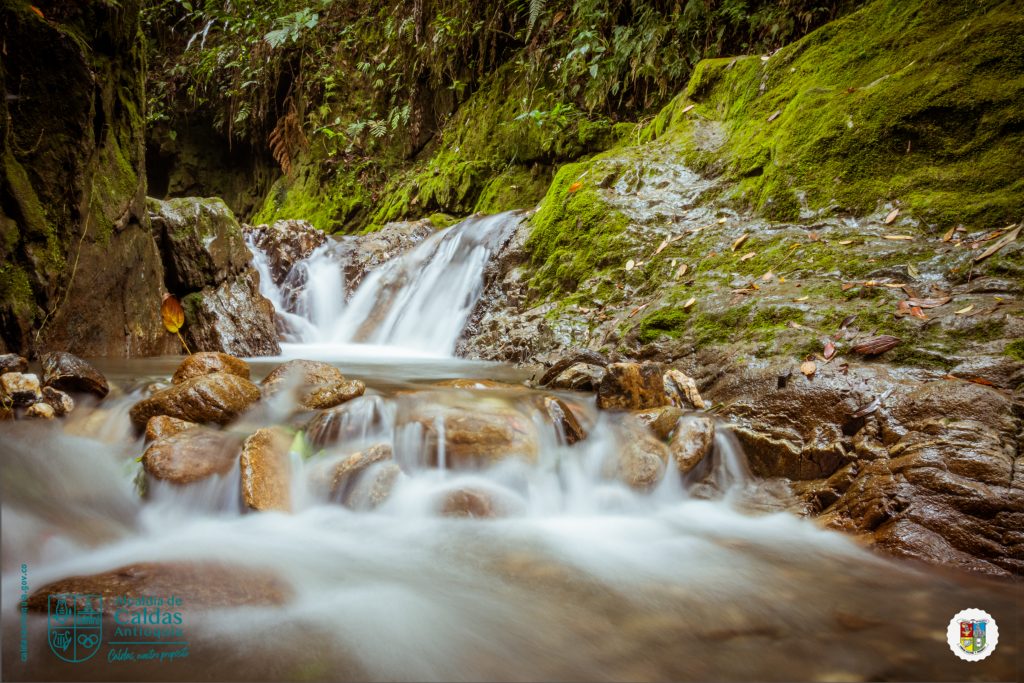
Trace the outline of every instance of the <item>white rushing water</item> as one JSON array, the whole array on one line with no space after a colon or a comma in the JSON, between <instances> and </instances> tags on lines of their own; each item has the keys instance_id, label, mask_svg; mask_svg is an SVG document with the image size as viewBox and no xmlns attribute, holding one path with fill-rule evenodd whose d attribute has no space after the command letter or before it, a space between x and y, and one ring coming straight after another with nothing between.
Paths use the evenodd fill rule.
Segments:
<instances>
[{"instance_id":1,"label":"white rushing water","mask_svg":"<svg viewBox=\"0 0 1024 683\"><path fill-rule=\"evenodd\" d=\"M521 220L521 211L486 216L472 216L454 226L435 233L407 252L369 273L353 292L347 285L344 273L349 255L344 238L338 241L330 239L307 258L294 266L286 281L295 283L288 292L277 286L271 277L266 255L259 249L251 246L261 278L261 293L272 302L288 328L286 342L323 347L358 344L395 347L409 351L437 355L450 355L483 290L484 270L495 251Z\"/></svg>"}]
</instances>

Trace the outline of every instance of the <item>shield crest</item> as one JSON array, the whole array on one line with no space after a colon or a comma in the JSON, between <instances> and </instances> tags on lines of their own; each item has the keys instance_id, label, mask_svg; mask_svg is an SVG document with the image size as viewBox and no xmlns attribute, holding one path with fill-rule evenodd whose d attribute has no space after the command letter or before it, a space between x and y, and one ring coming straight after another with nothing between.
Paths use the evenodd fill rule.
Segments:
<instances>
[{"instance_id":1,"label":"shield crest","mask_svg":"<svg viewBox=\"0 0 1024 683\"><path fill-rule=\"evenodd\" d=\"M975 654L984 650L986 646L986 620L960 620L960 647L963 651L971 654Z\"/></svg>"},{"instance_id":2,"label":"shield crest","mask_svg":"<svg viewBox=\"0 0 1024 683\"><path fill-rule=\"evenodd\" d=\"M75 663L87 660L98 651L102 641L102 620L103 604L101 595L90 595L65 593L50 595L48 599L48 621L47 636L51 651L59 658L65 661Z\"/></svg>"}]
</instances>

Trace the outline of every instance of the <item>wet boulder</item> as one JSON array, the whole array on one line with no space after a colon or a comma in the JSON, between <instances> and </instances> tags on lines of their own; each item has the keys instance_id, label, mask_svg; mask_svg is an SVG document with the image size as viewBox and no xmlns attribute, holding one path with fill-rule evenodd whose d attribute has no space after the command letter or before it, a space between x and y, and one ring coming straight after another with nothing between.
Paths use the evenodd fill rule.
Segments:
<instances>
[{"instance_id":1,"label":"wet boulder","mask_svg":"<svg viewBox=\"0 0 1024 683\"><path fill-rule=\"evenodd\" d=\"M176 370L172 378L172 384L179 384L188 379L199 376L222 372L236 375L245 379L250 379L250 369L248 364L243 360L222 352L196 352L186 357Z\"/></svg>"},{"instance_id":2,"label":"wet boulder","mask_svg":"<svg viewBox=\"0 0 1024 683\"><path fill-rule=\"evenodd\" d=\"M713 448L715 433L715 425L713 419L703 416L687 416L678 420L669 444L669 451L679 471L684 474L690 472L710 454Z\"/></svg>"},{"instance_id":3,"label":"wet boulder","mask_svg":"<svg viewBox=\"0 0 1024 683\"><path fill-rule=\"evenodd\" d=\"M186 485L214 475L224 475L234 467L239 458L242 440L238 435L203 427L196 427L158 439L150 443L143 455L142 462L145 472L155 479L179 485Z\"/></svg>"},{"instance_id":4,"label":"wet boulder","mask_svg":"<svg viewBox=\"0 0 1024 683\"><path fill-rule=\"evenodd\" d=\"M294 266L299 262L309 257L311 253L327 240L327 235L306 221L298 220L281 220L269 225L263 224L254 226L242 225L242 231L252 244L265 254L272 279L277 286L282 285Z\"/></svg>"},{"instance_id":5,"label":"wet boulder","mask_svg":"<svg viewBox=\"0 0 1024 683\"><path fill-rule=\"evenodd\" d=\"M200 610L248 605L282 605L291 597L292 591L284 581L272 573L229 564L211 563L164 562L160 563L138 563L95 574L69 577L45 585L34 592L27 601L28 610L47 613L50 596L68 594L101 596L106 604L111 605L118 599L173 595L186 596L188 610Z\"/></svg>"},{"instance_id":6,"label":"wet boulder","mask_svg":"<svg viewBox=\"0 0 1024 683\"><path fill-rule=\"evenodd\" d=\"M393 454L391 446L387 444L377 444L368 448L345 457L332 468L329 485L331 497L340 501L344 501L352 490L360 475L372 465L393 460Z\"/></svg>"},{"instance_id":7,"label":"wet boulder","mask_svg":"<svg viewBox=\"0 0 1024 683\"><path fill-rule=\"evenodd\" d=\"M199 426L195 423L163 415L158 415L149 419L146 425L145 432L145 439L146 443L174 435L197 426Z\"/></svg>"},{"instance_id":8,"label":"wet boulder","mask_svg":"<svg viewBox=\"0 0 1024 683\"><path fill-rule=\"evenodd\" d=\"M444 494L440 501L438 510L441 515L447 517L482 518L491 518L500 516L501 512L492 496L488 492L478 489L466 487L462 487Z\"/></svg>"},{"instance_id":9,"label":"wet boulder","mask_svg":"<svg viewBox=\"0 0 1024 683\"><path fill-rule=\"evenodd\" d=\"M624 435L615 456L605 463L604 475L609 478L617 478L635 490L644 491L651 489L659 482L664 474L666 465L669 459L669 448L652 434L642 422L628 415L623 421Z\"/></svg>"},{"instance_id":10,"label":"wet boulder","mask_svg":"<svg viewBox=\"0 0 1024 683\"><path fill-rule=\"evenodd\" d=\"M109 392L109 386L105 377L86 361L72 354L65 352L53 352L44 354L40 359L43 373L43 384L70 393L91 393L101 398L105 397Z\"/></svg>"},{"instance_id":11,"label":"wet boulder","mask_svg":"<svg viewBox=\"0 0 1024 683\"><path fill-rule=\"evenodd\" d=\"M608 364L606 373L598 389L598 407L604 409L638 410L658 407L670 404L670 398L665 390L661 367L653 363L640 363L625 362Z\"/></svg>"},{"instance_id":12,"label":"wet boulder","mask_svg":"<svg viewBox=\"0 0 1024 683\"><path fill-rule=\"evenodd\" d=\"M364 439L369 433L379 429L385 422L385 404L377 396L363 396L337 407L317 412L305 426L305 435L308 442L315 450L331 446L339 442Z\"/></svg>"},{"instance_id":13,"label":"wet boulder","mask_svg":"<svg viewBox=\"0 0 1024 683\"><path fill-rule=\"evenodd\" d=\"M665 391L673 405L689 409L696 409L701 410L705 409L706 405L698 390L695 380L678 369L670 369L663 374L663 382Z\"/></svg>"},{"instance_id":14,"label":"wet boulder","mask_svg":"<svg viewBox=\"0 0 1024 683\"><path fill-rule=\"evenodd\" d=\"M27 371L28 367L28 360L18 354L10 353L5 354L0 354L0 375L11 372L16 373L23 373Z\"/></svg>"},{"instance_id":15,"label":"wet boulder","mask_svg":"<svg viewBox=\"0 0 1024 683\"><path fill-rule=\"evenodd\" d=\"M160 415L164 415L191 422L225 424L235 419L261 397L260 389L250 381L229 373L219 372L192 378L155 393L135 404L130 410L130 418L136 428L143 429L150 418Z\"/></svg>"},{"instance_id":16,"label":"wet boulder","mask_svg":"<svg viewBox=\"0 0 1024 683\"><path fill-rule=\"evenodd\" d=\"M508 458L521 458L531 462L537 459L539 440L535 425L527 415L502 403L479 401L472 407L416 403L413 407L405 425L418 427L423 438L428 465L438 465L443 451L444 465L451 468L483 466Z\"/></svg>"},{"instance_id":17,"label":"wet boulder","mask_svg":"<svg viewBox=\"0 0 1024 683\"><path fill-rule=\"evenodd\" d=\"M289 449L292 439L291 435L283 428L265 428L259 430L245 440L241 454L240 465L242 498L246 507L251 510L261 511L274 510L287 512L291 510L291 467Z\"/></svg>"},{"instance_id":18,"label":"wet boulder","mask_svg":"<svg viewBox=\"0 0 1024 683\"><path fill-rule=\"evenodd\" d=\"M371 465L357 477L342 499L343 504L354 510L371 510L382 504L390 497L395 486L404 475L398 465L392 462L379 462Z\"/></svg>"},{"instance_id":19,"label":"wet boulder","mask_svg":"<svg viewBox=\"0 0 1024 683\"><path fill-rule=\"evenodd\" d=\"M294 392L295 399L302 408L309 410L321 410L331 408L363 395L366 386L360 380L349 380L335 367L327 363L305 360L291 360L277 367L262 382L262 390L265 396L273 396L282 391L290 390Z\"/></svg>"},{"instance_id":20,"label":"wet boulder","mask_svg":"<svg viewBox=\"0 0 1024 683\"><path fill-rule=\"evenodd\" d=\"M11 407L27 407L40 401L42 397L39 380L36 374L26 373L8 372L0 376L0 401Z\"/></svg>"},{"instance_id":21,"label":"wet boulder","mask_svg":"<svg viewBox=\"0 0 1024 683\"><path fill-rule=\"evenodd\" d=\"M277 355L280 351L276 330L276 316L272 304L259 293L259 275L254 266L240 227L223 200L188 197L163 201L151 199L147 203L152 228L165 262L165 278L168 289L180 297L187 321L181 332L193 350L220 351L238 356Z\"/></svg>"},{"instance_id":22,"label":"wet boulder","mask_svg":"<svg viewBox=\"0 0 1024 683\"><path fill-rule=\"evenodd\" d=\"M428 219L415 221L387 223L382 229L345 242L348 249L345 270L345 280L350 291L354 291L362 281L366 274L403 253L408 251L434 233L435 229Z\"/></svg>"},{"instance_id":23,"label":"wet boulder","mask_svg":"<svg viewBox=\"0 0 1024 683\"><path fill-rule=\"evenodd\" d=\"M42 390L43 401L53 409L55 415L59 417L67 416L75 407L75 403L72 397L68 394L51 386L44 386Z\"/></svg>"}]
</instances>

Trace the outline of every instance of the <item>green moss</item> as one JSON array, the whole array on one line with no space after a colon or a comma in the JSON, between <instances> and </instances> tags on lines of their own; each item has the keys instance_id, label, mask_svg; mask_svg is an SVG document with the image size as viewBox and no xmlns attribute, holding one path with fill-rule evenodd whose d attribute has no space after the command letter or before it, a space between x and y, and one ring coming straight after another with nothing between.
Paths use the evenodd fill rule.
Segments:
<instances>
[{"instance_id":1,"label":"green moss","mask_svg":"<svg viewBox=\"0 0 1024 683\"><path fill-rule=\"evenodd\" d=\"M532 169L519 165L513 165L487 183L477 201L474 211L489 214L510 210L532 208L542 200L553 176L549 167L536 167Z\"/></svg>"},{"instance_id":2,"label":"green moss","mask_svg":"<svg viewBox=\"0 0 1024 683\"><path fill-rule=\"evenodd\" d=\"M272 187L262 206L251 219L254 224L271 223L277 220L294 218L308 221L317 228L329 232L351 232L361 227L373 202L371 191L362 176L367 164L355 164L337 171L331 178L322 178L316 162L308 162L299 166L294 172L279 179Z\"/></svg>"},{"instance_id":3,"label":"green moss","mask_svg":"<svg viewBox=\"0 0 1024 683\"><path fill-rule=\"evenodd\" d=\"M31 323L34 321L37 308L27 273L19 265L12 263L0 264L0 300L14 315Z\"/></svg>"},{"instance_id":4,"label":"green moss","mask_svg":"<svg viewBox=\"0 0 1024 683\"><path fill-rule=\"evenodd\" d=\"M585 280L624 263L626 259L620 247L621 237L628 224L626 216L606 205L600 194L601 190L579 179L590 166L585 162L566 165L560 169L536 213L531 219L532 231L526 246L536 271L530 283L533 290L543 296L573 292Z\"/></svg>"},{"instance_id":5,"label":"green moss","mask_svg":"<svg viewBox=\"0 0 1024 683\"><path fill-rule=\"evenodd\" d=\"M1024 339L1019 339L1008 344L1004 349L1004 353L1012 358L1020 361L1024 361Z\"/></svg>"},{"instance_id":6,"label":"green moss","mask_svg":"<svg viewBox=\"0 0 1024 683\"><path fill-rule=\"evenodd\" d=\"M650 125L647 138L663 137L680 146L692 164L723 171L736 182L732 198L771 217L789 220L796 216L800 205L794 192L803 192L810 207L863 213L876 209L882 201L900 201L906 212L938 225L1014 220L1024 197L1024 53L1018 48L1024 39L1024 18L1010 3L991 0L968 5L917 0L877 0L857 12L829 24L773 55L766 63L756 57L707 60L699 63L683 96L672 102ZM724 132L724 143L712 149L705 134L711 125ZM698 104L686 115L684 103Z\"/></svg>"},{"instance_id":7,"label":"green moss","mask_svg":"<svg viewBox=\"0 0 1024 683\"><path fill-rule=\"evenodd\" d=\"M662 337L677 338L683 333L690 318L689 312L680 308L666 308L654 312L645 317L638 327L638 339L643 343L649 343L657 340Z\"/></svg>"}]
</instances>

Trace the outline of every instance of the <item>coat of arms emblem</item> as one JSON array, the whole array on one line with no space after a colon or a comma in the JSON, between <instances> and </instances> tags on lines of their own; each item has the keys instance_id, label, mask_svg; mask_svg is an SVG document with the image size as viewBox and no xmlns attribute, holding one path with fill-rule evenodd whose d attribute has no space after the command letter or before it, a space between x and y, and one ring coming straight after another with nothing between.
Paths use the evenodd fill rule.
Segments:
<instances>
[{"instance_id":1,"label":"coat of arms emblem","mask_svg":"<svg viewBox=\"0 0 1024 683\"><path fill-rule=\"evenodd\" d=\"M971 654L976 654L982 652L986 646L986 620L971 619L959 621L960 633L960 648L965 652Z\"/></svg>"},{"instance_id":2,"label":"coat of arms emblem","mask_svg":"<svg viewBox=\"0 0 1024 683\"><path fill-rule=\"evenodd\" d=\"M48 620L47 637L51 649L57 657L65 661L75 663L87 660L98 651L102 640L102 623L103 603L101 595L65 594L51 594L48 599Z\"/></svg>"}]
</instances>

